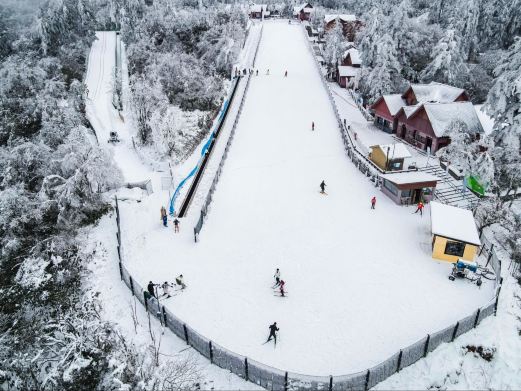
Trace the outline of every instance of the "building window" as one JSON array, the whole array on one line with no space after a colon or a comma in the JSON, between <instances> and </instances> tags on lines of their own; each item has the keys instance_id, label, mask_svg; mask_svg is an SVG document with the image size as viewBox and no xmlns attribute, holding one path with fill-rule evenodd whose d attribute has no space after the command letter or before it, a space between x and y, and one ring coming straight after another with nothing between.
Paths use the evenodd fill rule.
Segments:
<instances>
[{"instance_id":1,"label":"building window","mask_svg":"<svg viewBox=\"0 0 521 391\"><path fill-rule=\"evenodd\" d=\"M460 257L462 257L464 253L465 249L465 243L452 241L447 241L445 249L445 254Z\"/></svg>"},{"instance_id":2,"label":"building window","mask_svg":"<svg viewBox=\"0 0 521 391\"><path fill-rule=\"evenodd\" d=\"M391 182L387 180L384 180L384 186L388 191L396 196L398 195L398 188Z\"/></svg>"}]
</instances>

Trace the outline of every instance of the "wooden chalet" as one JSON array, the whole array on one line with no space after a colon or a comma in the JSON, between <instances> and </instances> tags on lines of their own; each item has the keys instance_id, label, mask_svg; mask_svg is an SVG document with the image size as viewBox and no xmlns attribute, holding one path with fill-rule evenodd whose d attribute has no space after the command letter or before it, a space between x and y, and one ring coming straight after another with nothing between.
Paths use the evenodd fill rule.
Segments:
<instances>
[{"instance_id":1,"label":"wooden chalet","mask_svg":"<svg viewBox=\"0 0 521 391\"><path fill-rule=\"evenodd\" d=\"M439 149L449 144L450 140L445 133L451 122L459 120L465 123L471 131L477 134L483 133L483 129L473 106L469 101L468 94L462 89L443 84L433 82L429 84L413 84L402 94L382 95L370 108L374 114L376 124L385 132L394 133L416 147L435 153Z\"/></svg>"},{"instance_id":2,"label":"wooden chalet","mask_svg":"<svg viewBox=\"0 0 521 391\"><path fill-rule=\"evenodd\" d=\"M349 41L354 42L357 34L363 26L362 22L354 15L350 14L330 14L324 16L324 33L334 28L338 20L342 25L342 29L344 37Z\"/></svg>"},{"instance_id":3,"label":"wooden chalet","mask_svg":"<svg viewBox=\"0 0 521 391\"><path fill-rule=\"evenodd\" d=\"M313 6L309 3L304 3L294 7L293 12L293 17L301 21L308 21L311 19L311 15L313 11Z\"/></svg>"}]
</instances>

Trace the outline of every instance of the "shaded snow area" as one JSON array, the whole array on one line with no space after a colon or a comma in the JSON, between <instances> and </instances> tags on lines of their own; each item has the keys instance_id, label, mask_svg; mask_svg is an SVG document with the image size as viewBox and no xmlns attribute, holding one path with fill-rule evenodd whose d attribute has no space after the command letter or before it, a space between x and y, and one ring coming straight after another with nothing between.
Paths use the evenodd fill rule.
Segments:
<instances>
[{"instance_id":1,"label":"shaded snow area","mask_svg":"<svg viewBox=\"0 0 521 391\"><path fill-rule=\"evenodd\" d=\"M86 79L86 83L88 91L88 97L86 103L86 111L87 117L93 127L100 146L109 149L113 155L116 163L122 172L125 182L134 182L143 181L151 178L150 170L145 166L134 152L131 139L130 122L126 120L129 116L126 111L119 114L112 104L113 95L116 40L116 33L112 31L97 31L96 39L91 48ZM116 131L121 141L113 144L108 143L110 131ZM123 71L123 83L128 84L128 78ZM123 64L124 69L127 64Z\"/></svg>"},{"instance_id":2,"label":"shaded snow area","mask_svg":"<svg viewBox=\"0 0 521 391\"><path fill-rule=\"evenodd\" d=\"M493 296L493 283L486 281L481 289L464 281L449 282L450 264L437 262L431 258L430 215L428 205L423 217L413 214L414 209L396 205L379 191L354 166L345 154L335 117L300 26L282 22L265 22L256 65L260 75L252 79L233 143L198 243L194 243L192 231L200 210L191 208L187 218L181 219L181 234L174 234L171 224L165 229L160 223L160 207L168 202L164 194L156 193L137 202L131 200L120 202L124 260L130 272L143 287L151 280L157 283L172 280L182 272L188 287L185 291L161 303L198 332L228 349L274 367L300 373L320 375L341 375L363 370L380 362L429 333L445 328L490 301ZM280 268L288 293L286 298L276 296L271 287L276 266ZM280 325L280 338L276 347L271 344L261 345L267 337L268 325L275 321ZM321 180L327 183L326 195L318 193ZM370 210L370 200L376 194L376 210Z\"/></svg>"},{"instance_id":3,"label":"shaded snow area","mask_svg":"<svg viewBox=\"0 0 521 391\"><path fill-rule=\"evenodd\" d=\"M142 305L131 295L130 291L120 280L116 249L116 225L114 215L107 215L101 219L97 226L87 234L85 252L93 255L92 261L89 266L93 276L89 279L92 290L100 293L98 297L103 304L101 315L102 319L113 323L129 343L136 345L138 351L144 352L150 348L151 343L150 331L159 337L162 332L159 363L163 363L167 360L195 360L197 366L203 374L200 385L203 390L258 390L262 388L246 381L233 374L214 365L187 345L169 330L162 328L158 320L152 316L149 323L148 315ZM132 306L135 309L136 328L134 324Z\"/></svg>"}]
</instances>

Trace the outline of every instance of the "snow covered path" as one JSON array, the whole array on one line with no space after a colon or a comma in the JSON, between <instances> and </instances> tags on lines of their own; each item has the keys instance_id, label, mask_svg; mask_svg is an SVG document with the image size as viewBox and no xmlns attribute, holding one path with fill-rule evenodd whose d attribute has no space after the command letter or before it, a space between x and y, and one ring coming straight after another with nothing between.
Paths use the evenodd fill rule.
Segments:
<instances>
[{"instance_id":1,"label":"snow covered path","mask_svg":"<svg viewBox=\"0 0 521 391\"><path fill-rule=\"evenodd\" d=\"M431 332L441 329L467 315L492 298L493 285L486 282L479 291L475 285L448 281L450 265L431 260L429 209L423 217L413 214L411 209L397 206L375 189L347 158L332 109L300 27L282 22L266 22L257 60L259 75L253 78L234 141L213 201L212 207L198 243L193 243L190 226L181 227L184 233L174 236L171 229L163 229L159 223L159 204L145 200L138 206L121 204L125 261L130 272L144 287L148 281L170 281L182 272L189 287L185 292L164 302L171 311L197 331L226 348L266 364L294 372L321 375L340 375L367 369ZM280 267L289 292L287 299L274 296L271 288L275 267ZM271 344L262 345L274 320L280 327L280 340L275 350ZM326 180L328 196L319 194L320 180ZM370 199L375 194L378 199L376 211L369 210Z\"/></svg>"},{"instance_id":2,"label":"snow covered path","mask_svg":"<svg viewBox=\"0 0 521 391\"><path fill-rule=\"evenodd\" d=\"M129 121L123 119L128 116L126 111L120 116L112 105L113 77L115 63L116 35L115 31L97 31L96 35L97 39L93 44L90 51L86 82L88 93L86 109L87 117L94 129L99 143L101 147L110 149L118 166L122 171L125 182L134 182L143 181L151 178L151 170L142 163L132 147L131 134L129 130ZM108 143L109 135L112 130L117 132L121 141L113 145ZM129 83L125 71L127 66L124 62L123 83Z\"/></svg>"}]
</instances>

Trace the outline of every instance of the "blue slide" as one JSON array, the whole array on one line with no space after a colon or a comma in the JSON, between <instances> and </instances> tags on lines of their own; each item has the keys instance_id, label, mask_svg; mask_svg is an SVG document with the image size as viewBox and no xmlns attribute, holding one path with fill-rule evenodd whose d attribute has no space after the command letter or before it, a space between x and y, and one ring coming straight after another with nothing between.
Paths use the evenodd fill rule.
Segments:
<instances>
[{"instance_id":1,"label":"blue slide","mask_svg":"<svg viewBox=\"0 0 521 391\"><path fill-rule=\"evenodd\" d=\"M173 216L175 212L175 203L179 195L181 189L188 180L197 173L206 154L215 137L216 129L218 129L223 119L225 114L228 107L229 102L227 98L224 102L216 123L212 132L209 137L208 141L204 145L201 151L201 156L197 164L183 180L179 184L173 194L170 200L169 214Z\"/></svg>"}]
</instances>

